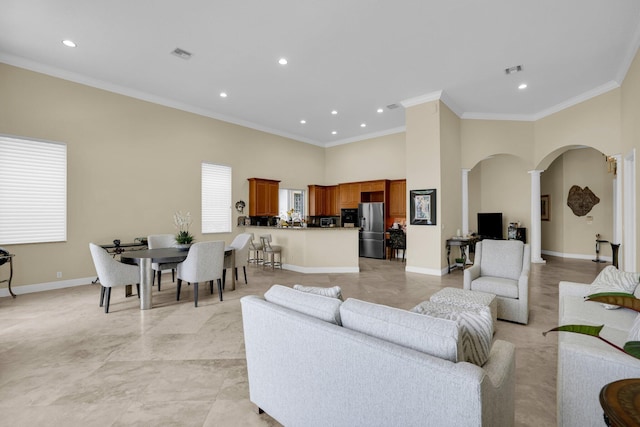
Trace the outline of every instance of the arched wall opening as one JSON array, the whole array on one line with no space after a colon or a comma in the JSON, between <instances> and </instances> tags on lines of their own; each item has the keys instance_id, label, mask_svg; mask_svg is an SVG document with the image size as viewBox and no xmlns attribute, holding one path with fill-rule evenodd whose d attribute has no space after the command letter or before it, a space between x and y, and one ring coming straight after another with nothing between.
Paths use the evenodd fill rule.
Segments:
<instances>
[{"instance_id":1,"label":"arched wall opening","mask_svg":"<svg viewBox=\"0 0 640 427\"><path fill-rule=\"evenodd\" d=\"M468 186L469 202L469 231L474 232L478 231L477 220L477 213L488 213L497 212L502 213L503 236L507 238L507 229L510 222L518 222L525 228L530 226L530 177L528 173L529 165L526 161L517 156L510 154L494 154L475 164L469 172Z\"/></svg>"},{"instance_id":2,"label":"arched wall opening","mask_svg":"<svg viewBox=\"0 0 640 427\"><path fill-rule=\"evenodd\" d=\"M569 258L596 259L596 235L600 235L600 240L614 241L614 183L615 175L610 171L604 154L597 149L583 146L567 146L558 149L546 156L536 169L545 171L540 176L541 195L549 201L548 214L541 222L541 248L543 254ZM589 212L583 215L577 215L567 204L569 192L573 186L579 187L578 195L589 190L598 197L599 202L593 206ZM612 258L611 244L600 244L599 259L610 262Z\"/></svg>"}]
</instances>

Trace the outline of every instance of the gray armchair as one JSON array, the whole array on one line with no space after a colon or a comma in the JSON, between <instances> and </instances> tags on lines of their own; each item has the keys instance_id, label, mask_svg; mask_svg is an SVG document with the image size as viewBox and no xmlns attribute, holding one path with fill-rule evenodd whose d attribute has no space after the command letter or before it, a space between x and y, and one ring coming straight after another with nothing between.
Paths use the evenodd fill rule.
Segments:
<instances>
[{"instance_id":1,"label":"gray armchair","mask_svg":"<svg viewBox=\"0 0 640 427\"><path fill-rule=\"evenodd\" d=\"M474 263L470 268L464 270L464 289L495 294L497 301L497 318L524 324L528 323L529 276L530 268L530 246L518 240L484 240L476 244Z\"/></svg>"},{"instance_id":2,"label":"gray armchair","mask_svg":"<svg viewBox=\"0 0 640 427\"><path fill-rule=\"evenodd\" d=\"M155 235L148 235L148 249L165 248L173 247L176 243L174 234L159 234ZM175 281L175 271L177 267L177 263L163 263L165 264L152 263L152 267L154 274L153 280L155 281L155 276L157 271L158 283L158 291L161 291L161 279L163 270L172 270L172 281Z\"/></svg>"}]
</instances>

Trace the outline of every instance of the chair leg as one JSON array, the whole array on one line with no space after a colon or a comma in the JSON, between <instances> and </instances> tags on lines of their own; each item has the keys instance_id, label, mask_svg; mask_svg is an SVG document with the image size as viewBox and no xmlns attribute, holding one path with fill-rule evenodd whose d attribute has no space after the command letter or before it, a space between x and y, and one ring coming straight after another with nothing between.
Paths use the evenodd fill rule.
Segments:
<instances>
[{"instance_id":1,"label":"chair leg","mask_svg":"<svg viewBox=\"0 0 640 427\"><path fill-rule=\"evenodd\" d=\"M106 294L105 313L108 313L109 309L111 292L111 287L107 287L106 290Z\"/></svg>"},{"instance_id":2,"label":"chair leg","mask_svg":"<svg viewBox=\"0 0 640 427\"><path fill-rule=\"evenodd\" d=\"M234 268L235 274L235 279L237 282L238 278L238 271L237 267Z\"/></svg>"},{"instance_id":3,"label":"chair leg","mask_svg":"<svg viewBox=\"0 0 640 427\"><path fill-rule=\"evenodd\" d=\"M213 295L213 282L214 282L212 279L210 282L209 280L210 290L210 294Z\"/></svg>"},{"instance_id":4,"label":"chair leg","mask_svg":"<svg viewBox=\"0 0 640 427\"><path fill-rule=\"evenodd\" d=\"M195 307L198 307L198 282L195 282L194 285L194 301Z\"/></svg>"},{"instance_id":5,"label":"chair leg","mask_svg":"<svg viewBox=\"0 0 640 427\"><path fill-rule=\"evenodd\" d=\"M161 283L162 271L158 271L158 290L160 293L161 289Z\"/></svg>"},{"instance_id":6,"label":"chair leg","mask_svg":"<svg viewBox=\"0 0 640 427\"><path fill-rule=\"evenodd\" d=\"M182 281L183 280L179 279L177 281L177 287L176 300L179 301L180 299L180 294Z\"/></svg>"},{"instance_id":7,"label":"chair leg","mask_svg":"<svg viewBox=\"0 0 640 427\"><path fill-rule=\"evenodd\" d=\"M104 298L105 294L105 287L101 285L100 300L99 306L102 307L103 307Z\"/></svg>"},{"instance_id":8,"label":"chair leg","mask_svg":"<svg viewBox=\"0 0 640 427\"><path fill-rule=\"evenodd\" d=\"M245 279L245 284L248 284L247 279L247 277L246 266L243 266L244 277Z\"/></svg>"},{"instance_id":9,"label":"chair leg","mask_svg":"<svg viewBox=\"0 0 640 427\"><path fill-rule=\"evenodd\" d=\"M136 283L136 286L138 299L140 299L140 284L138 283Z\"/></svg>"},{"instance_id":10,"label":"chair leg","mask_svg":"<svg viewBox=\"0 0 640 427\"><path fill-rule=\"evenodd\" d=\"M221 301L223 301L222 282L220 278L219 277L217 280L218 285L219 299Z\"/></svg>"},{"instance_id":11,"label":"chair leg","mask_svg":"<svg viewBox=\"0 0 640 427\"><path fill-rule=\"evenodd\" d=\"M176 269L172 269L172 282L175 282L175 277Z\"/></svg>"},{"instance_id":12,"label":"chair leg","mask_svg":"<svg viewBox=\"0 0 640 427\"><path fill-rule=\"evenodd\" d=\"M223 267L222 276L223 286L226 282L226 268L224 268Z\"/></svg>"}]
</instances>

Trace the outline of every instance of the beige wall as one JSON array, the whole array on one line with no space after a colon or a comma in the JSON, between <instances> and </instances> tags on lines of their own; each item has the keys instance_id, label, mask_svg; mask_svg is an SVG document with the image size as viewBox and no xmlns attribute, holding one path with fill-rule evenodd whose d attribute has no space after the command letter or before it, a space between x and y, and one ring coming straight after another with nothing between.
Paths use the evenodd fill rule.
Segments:
<instances>
[{"instance_id":1,"label":"beige wall","mask_svg":"<svg viewBox=\"0 0 640 427\"><path fill-rule=\"evenodd\" d=\"M568 150L544 172L541 179L542 194L550 194L552 209L550 221L542 221L542 249L546 251L558 251L572 256L583 255L588 258L595 257L595 244L596 234L600 234L603 240L612 240L613 220L613 175L607 172L607 167L602 153L590 148ZM567 197L570 189L575 184L582 188L587 187L601 200L586 216L577 217L567 205ZM601 247L600 256L611 256L611 246L606 244Z\"/></svg>"},{"instance_id":2,"label":"beige wall","mask_svg":"<svg viewBox=\"0 0 640 427\"><path fill-rule=\"evenodd\" d=\"M64 279L89 277L95 274L88 250L88 242L108 243L117 238L125 242L154 233L174 232L172 217L176 210L190 211L195 219L192 228L197 240L232 240L233 234L214 234L203 236L200 232L200 166L202 161L226 164L233 167L233 201L248 200L248 177L280 179L282 187L305 188L310 183L324 181L324 149L314 146L212 119L111 93L6 65L0 63L0 133L63 142L68 146L68 241L60 243L7 246L15 255L14 285L56 282L56 272L61 271ZM234 224L238 214L234 211Z\"/></svg>"},{"instance_id":3,"label":"beige wall","mask_svg":"<svg viewBox=\"0 0 640 427\"><path fill-rule=\"evenodd\" d=\"M439 190L439 198L440 205L438 221L441 229L440 244L441 249L445 247L447 239L456 235L458 229L462 228L461 168L461 148L460 119L444 104L440 102L440 140L441 154L440 158L441 178L441 184ZM442 250L441 255L441 265L444 269L447 264L446 251Z\"/></svg>"},{"instance_id":4,"label":"beige wall","mask_svg":"<svg viewBox=\"0 0 640 427\"><path fill-rule=\"evenodd\" d=\"M534 136L534 122L483 120L473 120L467 119L461 121L462 155L462 167L470 169L486 158L500 154L508 154L518 157L526 162L528 168L532 168L533 164L532 157L535 145Z\"/></svg>"},{"instance_id":5,"label":"beige wall","mask_svg":"<svg viewBox=\"0 0 640 427\"><path fill-rule=\"evenodd\" d=\"M530 177L525 162L517 157L506 155L498 155L480 163L469 172L470 192L476 193L471 195L469 203L469 229L477 232L477 212L501 212L503 216L503 236L507 238L507 227L510 222L520 222L522 227L527 227L527 241L530 241Z\"/></svg>"},{"instance_id":6,"label":"beige wall","mask_svg":"<svg viewBox=\"0 0 640 427\"><path fill-rule=\"evenodd\" d=\"M327 148L325 155L325 177L324 182L315 184L332 185L347 182L353 182L382 179L406 179L405 138L405 132L384 136Z\"/></svg>"}]
</instances>

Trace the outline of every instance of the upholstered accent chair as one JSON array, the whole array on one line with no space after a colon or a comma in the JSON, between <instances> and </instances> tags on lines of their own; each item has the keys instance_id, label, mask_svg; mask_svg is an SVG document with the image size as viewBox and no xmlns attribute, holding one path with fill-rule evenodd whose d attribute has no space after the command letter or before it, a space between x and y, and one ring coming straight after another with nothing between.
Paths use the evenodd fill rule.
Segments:
<instances>
[{"instance_id":1,"label":"upholstered accent chair","mask_svg":"<svg viewBox=\"0 0 640 427\"><path fill-rule=\"evenodd\" d=\"M181 285L183 280L194 285L194 303L196 308L198 305L198 284L202 282L210 282L210 293L213 294L213 281L217 280L219 296L220 301L223 301L222 290L222 279L224 263L225 245L224 241L195 242L190 248L186 259L177 265L177 301L180 297Z\"/></svg>"},{"instance_id":2,"label":"upholstered accent chair","mask_svg":"<svg viewBox=\"0 0 640 427\"><path fill-rule=\"evenodd\" d=\"M474 264L464 271L464 289L495 294L498 303L497 312L497 318L527 325L529 312L528 306L529 294L530 250L530 246L518 240L483 240L476 244Z\"/></svg>"},{"instance_id":3,"label":"upholstered accent chair","mask_svg":"<svg viewBox=\"0 0 640 427\"><path fill-rule=\"evenodd\" d=\"M263 267L271 266L273 270L277 265L282 270L281 256L282 248L278 245L271 245L272 239L271 234L260 235L262 246L263 258ZM278 260L276 261L275 255L278 255Z\"/></svg>"},{"instance_id":4,"label":"upholstered accent chair","mask_svg":"<svg viewBox=\"0 0 640 427\"><path fill-rule=\"evenodd\" d=\"M248 262L251 263L260 264L263 262L262 251L263 247L261 241L254 241L254 233L247 233L251 236L249 244L249 249Z\"/></svg>"},{"instance_id":5,"label":"upholstered accent chair","mask_svg":"<svg viewBox=\"0 0 640 427\"><path fill-rule=\"evenodd\" d=\"M136 284L138 296L140 295L139 285L140 275L138 266L125 264L116 260L101 247L91 242L89 245L92 257L98 276L101 285L100 302L99 306L105 308L105 313L109 313L111 291L111 287L116 286Z\"/></svg>"},{"instance_id":6,"label":"upholstered accent chair","mask_svg":"<svg viewBox=\"0 0 640 427\"><path fill-rule=\"evenodd\" d=\"M176 243L174 234L159 234L155 235L148 235L148 249L165 248L173 247ZM158 291L161 291L161 283L162 271L165 270L171 269L172 273L172 281L175 281L175 270L177 267L177 263L163 263L165 264L152 263L152 268L154 272L154 282L156 274L158 279L157 283L158 285Z\"/></svg>"}]
</instances>

